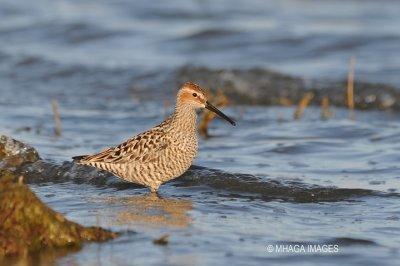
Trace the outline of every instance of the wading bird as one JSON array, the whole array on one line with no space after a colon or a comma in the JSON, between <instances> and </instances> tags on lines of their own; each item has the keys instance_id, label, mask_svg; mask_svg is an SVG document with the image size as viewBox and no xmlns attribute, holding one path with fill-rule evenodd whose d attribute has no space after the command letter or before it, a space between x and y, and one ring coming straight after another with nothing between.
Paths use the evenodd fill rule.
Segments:
<instances>
[{"instance_id":1,"label":"wading bird","mask_svg":"<svg viewBox=\"0 0 400 266\"><path fill-rule=\"evenodd\" d=\"M207 108L234 125L234 121L208 102L202 89L196 84L188 82L182 86L177 95L177 99L174 113L163 122L147 131L133 137L121 144L117 146L106 149L98 154L73 157L74 161L80 164L92 166L110 172L124 180L149 187L152 192L157 192L160 185L181 175L189 168L197 153L198 147L197 129L196 124L197 116L196 109Z\"/></svg>"}]
</instances>

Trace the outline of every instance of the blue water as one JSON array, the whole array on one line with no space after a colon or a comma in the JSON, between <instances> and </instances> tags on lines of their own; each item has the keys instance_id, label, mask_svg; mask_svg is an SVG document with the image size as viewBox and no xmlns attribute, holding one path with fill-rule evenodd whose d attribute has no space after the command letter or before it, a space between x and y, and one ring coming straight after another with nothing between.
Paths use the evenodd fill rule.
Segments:
<instances>
[{"instance_id":1,"label":"blue water","mask_svg":"<svg viewBox=\"0 0 400 266\"><path fill-rule=\"evenodd\" d=\"M59 164L75 155L91 153L115 144L160 122L173 108L171 91L176 88L165 88L160 98L150 91L131 89L137 79L168 70L174 70L186 64L229 69L257 67L269 68L306 78L341 79L346 77L349 57L356 56L356 79L400 85L400 16L400 2L394 1L236 1L46 1L1 0L0 5L0 132L32 144L45 160ZM63 265L254 265L258 264L295 265L397 265L400 258L399 155L400 121L396 112L356 111L354 120L350 119L347 110L333 107L334 117L328 120L321 119L319 107L308 108L301 120L293 120L293 107L231 106L224 110L238 121L236 129L219 120L213 121L210 130L212 138L200 140L200 152L194 164L238 174L238 180L245 180L243 174L251 174L257 177L261 186L271 181L298 182L308 192L313 185L376 191L362 196L358 194L333 201L302 202L295 199L260 196L256 186L238 187L228 181L221 185L167 183L161 190L162 199L148 198L145 189L119 189L69 182L30 185L42 200L71 219L85 225L99 225L125 233L116 240L101 244L86 244L81 251L54 258L53 263ZM268 253L267 246L282 244L338 244L339 252L332 254ZM50 102L53 97L59 101L62 123L62 136L56 139L53 132L53 119ZM153 245L153 240L164 234L170 234L170 243L166 246Z\"/></svg>"},{"instance_id":2,"label":"blue water","mask_svg":"<svg viewBox=\"0 0 400 266\"><path fill-rule=\"evenodd\" d=\"M266 67L305 77L344 78L347 72L349 57L356 56L356 77L361 80L400 84L398 72L400 68L400 33L399 2L390 0L378 1L326 1L322 0L246 1L200 1L94 1L90 0L76 1L45 1L2 0L0 11L2 18L0 25L0 55L12 56L10 61L33 57L59 65L79 65L109 69L127 68L153 71L160 68L172 68L187 64L231 68Z\"/></svg>"}]
</instances>

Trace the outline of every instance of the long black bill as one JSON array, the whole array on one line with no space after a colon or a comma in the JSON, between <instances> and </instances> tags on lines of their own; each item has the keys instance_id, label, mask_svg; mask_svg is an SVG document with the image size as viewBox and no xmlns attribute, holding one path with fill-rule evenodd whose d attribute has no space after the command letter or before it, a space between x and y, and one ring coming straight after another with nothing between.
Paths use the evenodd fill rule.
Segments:
<instances>
[{"instance_id":1,"label":"long black bill","mask_svg":"<svg viewBox=\"0 0 400 266\"><path fill-rule=\"evenodd\" d=\"M206 102L206 106L204 107L211 111L215 113L232 124L234 126L236 126L236 122L231 119L218 109L207 101Z\"/></svg>"}]
</instances>

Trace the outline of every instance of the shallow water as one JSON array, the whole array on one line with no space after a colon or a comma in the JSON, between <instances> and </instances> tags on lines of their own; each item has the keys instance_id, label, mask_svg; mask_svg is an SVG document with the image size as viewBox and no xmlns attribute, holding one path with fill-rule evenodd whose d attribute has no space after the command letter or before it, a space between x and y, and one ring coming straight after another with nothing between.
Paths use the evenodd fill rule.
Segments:
<instances>
[{"instance_id":1,"label":"shallow water","mask_svg":"<svg viewBox=\"0 0 400 266\"><path fill-rule=\"evenodd\" d=\"M226 264L238 265L263 263L316 265L325 264L394 265L400 260L400 187L399 150L400 122L397 112L355 111L355 120L351 120L346 110L333 107L334 117L328 120L321 120L319 107L308 108L302 120L293 120L294 109L290 107L232 106L224 110L239 122L235 128L220 120L213 121L210 128L211 138L200 140L200 153L194 164L207 168L193 169L180 180L163 185L160 199L149 197L146 189L114 182L108 183L88 168L76 172L74 168L64 176L57 167L75 155L91 153L115 144L160 122L172 110L171 87L157 91L135 90L131 84L186 64L228 68L269 67L297 75L321 78L342 78L346 72L348 57L357 55L357 77L363 80L399 84L399 33L398 2L350 1L253 1L241 9L225 2L185 1L151 4L146 1L72 1L2 1L0 32L0 132L27 142L37 148L43 159L57 166L54 173L63 177L55 182L34 182L30 185L42 200L74 221L87 225L98 225L125 232L121 238L102 244L88 244L80 251L52 259L57 263L66 265L145 264L191 264L195 265ZM268 253L268 245L283 244L339 244L339 252L331 254ZM56 138L53 132L53 119L50 102L53 97L59 101L62 120L62 137ZM154 245L152 240L169 233L170 238L168 246ZM152 85L163 86L161 80L155 79Z\"/></svg>"},{"instance_id":2,"label":"shallow water","mask_svg":"<svg viewBox=\"0 0 400 266\"><path fill-rule=\"evenodd\" d=\"M380 263L394 264L399 258L400 216L399 172L396 154L400 147L395 141L400 130L400 122L394 114L373 111L356 113L356 120L347 119L347 110L335 109L335 118L325 121L320 119L318 108L307 109L304 119L297 121L292 120L293 109L281 107L232 107L225 110L239 121L235 129L223 121L215 120L210 131L214 137L200 142L200 152L195 164L239 174L232 176L207 171L201 175L194 174L163 186L160 199L149 197L146 189L129 186L108 186L83 180L39 183L30 186L45 202L71 219L87 225L99 225L126 232L121 238L102 244L88 244L79 252L64 256L57 261L62 264L79 263L114 263L123 265L131 262L157 264L161 263L202 265L220 263L238 264L264 262L318 264L322 262L336 266L338 262L373 265ZM44 107L19 119L9 114L2 117L0 123L3 128L7 125L6 133L27 141L36 146L43 157L58 164L73 155L97 151L106 144L114 144L162 119L164 110L145 102L143 110L159 110L152 115L135 106L122 110L100 108L96 110L74 110L63 106L63 136L57 139L52 134L51 115L36 115L47 113ZM314 255L286 253L267 253L267 245L280 243L313 244L339 244L339 253ZM166 246L153 245L152 241L164 234L170 234L170 243ZM41 132L19 130L19 126L34 125L42 119ZM320 190L316 185L327 187L336 186L330 191ZM316 195L315 200L304 197L302 193ZM342 191L343 187L357 190ZM95 175L89 171L87 176Z\"/></svg>"}]
</instances>

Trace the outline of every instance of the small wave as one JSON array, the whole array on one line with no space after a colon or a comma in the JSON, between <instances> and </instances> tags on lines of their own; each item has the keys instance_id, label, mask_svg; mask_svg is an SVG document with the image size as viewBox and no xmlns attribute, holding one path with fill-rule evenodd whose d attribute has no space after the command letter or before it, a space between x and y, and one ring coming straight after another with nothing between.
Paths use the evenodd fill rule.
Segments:
<instances>
[{"instance_id":1,"label":"small wave","mask_svg":"<svg viewBox=\"0 0 400 266\"><path fill-rule=\"evenodd\" d=\"M318 241L289 241L276 242L276 244L291 245L307 246L310 245L339 245L339 247L358 245L367 246L376 246L380 245L378 244L374 241L366 239L353 238L349 237L337 237L333 238L325 239Z\"/></svg>"},{"instance_id":2,"label":"small wave","mask_svg":"<svg viewBox=\"0 0 400 266\"><path fill-rule=\"evenodd\" d=\"M24 35L27 38L39 38L47 40L58 41L72 45L76 45L93 41L101 40L117 36L129 34L125 31L119 30L111 30L99 27L98 25L94 25L86 22L78 21L71 23L65 23L50 21L45 21L35 22L31 24L27 24L22 26L15 26L11 25L7 28L0 29L0 36L6 37L7 36L11 37Z\"/></svg>"},{"instance_id":3,"label":"small wave","mask_svg":"<svg viewBox=\"0 0 400 266\"><path fill-rule=\"evenodd\" d=\"M92 41L100 40L124 34L127 32L117 31L113 30L113 31L100 28L96 26L80 22L82 23L76 23L69 25L64 26L63 35L66 40L72 44L78 44L87 42Z\"/></svg>"},{"instance_id":4,"label":"small wave","mask_svg":"<svg viewBox=\"0 0 400 266\"><path fill-rule=\"evenodd\" d=\"M345 246L358 245L369 246L378 245L377 243L371 240L366 239L362 239L346 237L340 237L338 238L334 238L327 241L327 243L337 244L340 246Z\"/></svg>"},{"instance_id":5,"label":"small wave","mask_svg":"<svg viewBox=\"0 0 400 266\"><path fill-rule=\"evenodd\" d=\"M182 177L170 182L172 186L179 187L207 187L220 192L225 195L231 197L255 199L266 201L279 200L291 202L305 203L322 202L351 201L364 196L393 196L400 197L398 193L387 193L364 189L354 189L331 187L325 187L288 180L265 180L253 175L247 174L235 174L224 172L219 170L196 166L192 166ZM67 161L60 165L40 160L32 164L26 165L19 170L19 174L24 175L27 182L35 183L60 182L66 182L85 183L101 188L132 189L143 188L141 186L126 182L113 176L108 173L90 167L77 165Z\"/></svg>"},{"instance_id":6,"label":"small wave","mask_svg":"<svg viewBox=\"0 0 400 266\"><path fill-rule=\"evenodd\" d=\"M359 197L368 196L393 196L400 197L398 193L386 193L365 189L357 189L330 187L325 187L289 180L265 180L253 175L243 174L234 174L223 172L218 170L205 168L196 166L191 168L182 179L178 179L176 186L207 186L217 190L225 192L241 197L255 199L260 199L265 201L278 200L301 203L324 202L333 202L337 201L354 200Z\"/></svg>"},{"instance_id":7,"label":"small wave","mask_svg":"<svg viewBox=\"0 0 400 266\"><path fill-rule=\"evenodd\" d=\"M222 38L228 36L234 35L240 33L237 31L221 29L204 29L197 32L192 33L184 37L184 39L199 40L213 38Z\"/></svg>"}]
</instances>

